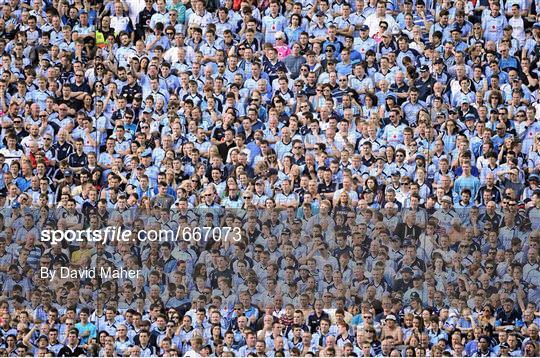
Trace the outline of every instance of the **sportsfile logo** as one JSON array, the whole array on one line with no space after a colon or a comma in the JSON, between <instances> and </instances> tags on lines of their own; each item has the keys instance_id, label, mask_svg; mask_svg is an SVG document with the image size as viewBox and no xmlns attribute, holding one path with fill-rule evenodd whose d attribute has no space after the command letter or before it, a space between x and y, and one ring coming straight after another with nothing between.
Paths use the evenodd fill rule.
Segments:
<instances>
[{"instance_id":1,"label":"sportsfile logo","mask_svg":"<svg viewBox=\"0 0 540 358\"><path fill-rule=\"evenodd\" d=\"M129 230L123 230L119 227L112 227L108 226L102 230L93 230L89 229L83 230L43 230L41 233L41 241L46 242L59 243L64 241L71 242L80 242L85 241L106 243L104 242L120 241L127 242L132 240L132 232Z\"/></svg>"}]
</instances>

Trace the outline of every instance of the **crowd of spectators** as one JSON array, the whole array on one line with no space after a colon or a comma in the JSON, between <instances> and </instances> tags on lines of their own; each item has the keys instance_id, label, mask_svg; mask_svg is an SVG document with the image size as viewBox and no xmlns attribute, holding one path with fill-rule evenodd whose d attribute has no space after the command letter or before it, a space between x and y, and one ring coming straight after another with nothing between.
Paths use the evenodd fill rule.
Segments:
<instances>
[{"instance_id":1,"label":"crowd of spectators","mask_svg":"<svg viewBox=\"0 0 540 358\"><path fill-rule=\"evenodd\" d=\"M540 356L540 108L539 104L540 2L528 0L161 0L3 0L0 6L0 309L0 356L410 356ZM89 242L83 241L52 243L41 240L43 230L99 230L117 227L137 233L152 229L185 232L184 228L242 228L240 237L210 235L208 242L191 235L170 241ZM137 278L44 277L42 271L104 267L138 270Z\"/></svg>"}]
</instances>

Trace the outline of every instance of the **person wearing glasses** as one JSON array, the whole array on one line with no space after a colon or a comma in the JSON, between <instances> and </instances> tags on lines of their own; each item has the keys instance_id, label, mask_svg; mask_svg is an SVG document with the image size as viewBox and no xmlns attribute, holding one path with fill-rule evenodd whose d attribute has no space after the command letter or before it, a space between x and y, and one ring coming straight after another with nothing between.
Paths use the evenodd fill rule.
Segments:
<instances>
[{"instance_id":1,"label":"person wearing glasses","mask_svg":"<svg viewBox=\"0 0 540 358\"><path fill-rule=\"evenodd\" d=\"M169 21L168 26L165 27L165 34L171 41L175 37L176 33L183 33L184 29L185 20L185 16L186 6L180 1L176 1L178 3L174 5L180 7L177 9L173 8L169 10Z\"/></svg>"},{"instance_id":2,"label":"person wearing glasses","mask_svg":"<svg viewBox=\"0 0 540 358\"><path fill-rule=\"evenodd\" d=\"M128 338L127 333L127 329L126 325L123 324L118 326L117 332L117 336L115 340L115 347L116 353L123 356L126 351L132 344L131 340Z\"/></svg>"},{"instance_id":3,"label":"person wearing glasses","mask_svg":"<svg viewBox=\"0 0 540 358\"><path fill-rule=\"evenodd\" d=\"M148 33L150 29L150 21L152 17L156 12L153 6L155 2L152 0L144 0L144 8L137 14L136 29L135 27L136 33L136 38L139 39L145 37L146 33Z\"/></svg>"}]
</instances>

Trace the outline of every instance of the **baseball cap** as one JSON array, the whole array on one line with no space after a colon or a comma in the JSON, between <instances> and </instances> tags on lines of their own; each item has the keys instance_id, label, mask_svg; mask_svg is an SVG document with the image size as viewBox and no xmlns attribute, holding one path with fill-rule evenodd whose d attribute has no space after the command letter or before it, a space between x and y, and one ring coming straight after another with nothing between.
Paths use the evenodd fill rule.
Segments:
<instances>
[{"instance_id":1,"label":"baseball cap","mask_svg":"<svg viewBox=\"0 0 540 358\"><path fill-rule=\"evenodd\" d=\"M364 25L360 27L360 31L368 31L369 29L370 28L366 25Z\"/></svg>"},{"instance_id":2,"label":"baseball cap","mask_svg":"<svg viewBox=\"0 0 540 358\"><path fill-rule=\"evenodd\" d=\"M505 274L502 279L502 282L507 283L507 282L511 282L513 281L511 276L507 274Z\"/></svg>"},{"instance_id":3,"label":"baseball cap","mask_svg":"<svg viewBox=\"0 0 540 358\"><path fill-rule=\"evenodd\" d=\"M65 170L64 173L63 173L65 177L72 176L73 174L74 173L70 170Z\"/></svg>"},{"instance_id":4,"label":"baseball cap","mask_svg":"<svg viewBox=\"0 0 540 358\"><path fill-rule=\"evenodd\" d=\"M426 65L422 65L420 68L420 72L425 72L429 71L429 67Z\"/></svg>"},{"instance_id":5,"label":"baseball cap","mask_svg":"<svg viewBox=\"0 0 540 358\"><path fill-rule=\"evenodd\" d=\"M395 316L396 315L391 314L389 315L387 315L385 319L387 320L391 320L395 321L397 320Z\"/></svg>"},{"instance_id":6,"label":"baseball cap","mask_svg":"<svg viewBox=\"0 0 540 358\"><path fill-rule=\"evenodd\" d=\"M401 273L408 273L413 274L414 272L411 267L407 266L405 266L401 269Z\"/></svg>"},{"instance_id":7,"label":"baseball cap","mask_svg":"<svg viewBox=\"0 0 540 358\"><path fill-rule=\"evenodd\" d=\"M452 200L450 196L445 195L441 200L444 202L452 203Z\"/></svg>"},{"instance_id":8,"label":"baseball cap","mask_svg":"<svg viewBox=\"0 0 540 358\"><path fill-rule=\"evenodd\" d=\"M150 157L152 153L153 152L149 149L146 149L146 151L145 149L141 155L141 157Z\"/></svg>"}]
</instances>

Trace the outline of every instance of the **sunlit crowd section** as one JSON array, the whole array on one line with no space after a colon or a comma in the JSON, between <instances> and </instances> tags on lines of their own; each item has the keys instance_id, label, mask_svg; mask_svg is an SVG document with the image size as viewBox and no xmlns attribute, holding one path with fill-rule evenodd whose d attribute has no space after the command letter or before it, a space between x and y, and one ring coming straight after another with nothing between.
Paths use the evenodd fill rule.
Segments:
<instances>
[{"instance_id":1,"label":"sunlit crowd section","mask_svg":"<svg viewBox=\"0 0 540 358\"><path fill-rule=\"evenodd\" d=\"M171 357L540 357L540 92L540 0L0 0L0 356L19 357ZM133 233L129 240L93 240L93 234L100 233ZM149 233L172 233L167 238Z\"/></svg>"}]
</instances>

